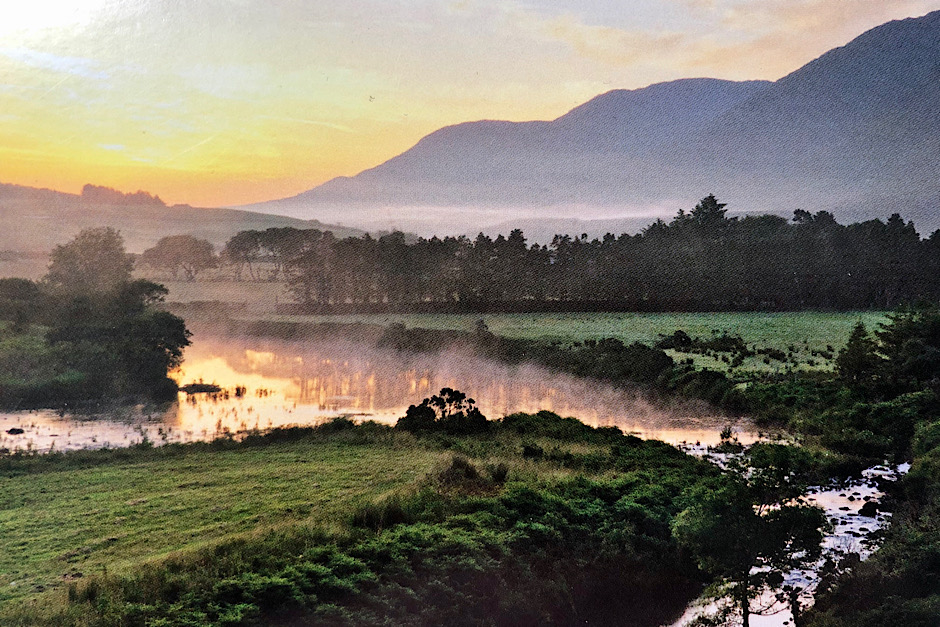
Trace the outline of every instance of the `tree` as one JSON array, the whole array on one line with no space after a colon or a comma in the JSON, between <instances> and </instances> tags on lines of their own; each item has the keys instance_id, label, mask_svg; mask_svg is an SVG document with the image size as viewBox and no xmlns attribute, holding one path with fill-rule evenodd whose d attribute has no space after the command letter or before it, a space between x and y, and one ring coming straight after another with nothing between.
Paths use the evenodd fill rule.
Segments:
<instances>
[{"instance_id":1,"label":"tree","mask_svg":"<svg viewBox=\"0 0 940 627\"><path fill-rule=\"evenodd\" d=\"M176 385L167 378L167 373L181 363L184 348L190 344L190 335L182 319L167 312L155 309L153 305L160 302L167 292L163 286L144 280L124 282L108 292L93 295L71 294L64 297L50 325L47 339L63 364L82 376L82 390L88 396L109 394L124 395L145 393L160 397L171 396L176 392Z\"/></svg>"},{"instance_id":2,"label":"tree","mask_svg":"<svg viewBox=\"0 0 940 627\"><path fill-rule=\"evenodd\" d=\"M693 209L689 215L690 221L702 230L709 231L713 231L725 225L731 221L726 216L725 203L719 203L714 195L710 194L699 202Z\"/></svg>"},{"instance_id":3,"label":"tree","mask_svg":"<svg viewBox=\"0 0 940 627\"><path fill-rule=\"evenodd\" d=\"M303 252L308 239L307 235L309 230L303 230L292 227L271 227L259 233L258 240L260 247L260 259L271 265L268 280L275 281L279 279L286 266L295 258Z\"/></svg>"},{"instance_id":4,"label":"tree","mask_svg":"<svg viewBox=\"0 0 940 627\"><path fill-rule=\"evenodd\" d=\"M82 230L73 240L66 244L58 246L52 251L50 265L45 278L46 283L56 289L74 293L88 293L108 291L130 280L134 260L126 252L123 239L117 230L109 227Z\"/></svg>"},{"instance_id":5,"label":"tree","mask_svg":"<svg viewBox=\"0 0 940 627\"><path fill-rule=\"evenodd\" d=\"M857 386L872 380L882 359L878 356L876 343L869 335L864 323L858 321L853 330L846 345L839 353L836 359L836 367L839 377L851 385Z\"/></svg>"},{"instance_id":6,"label":"tree","mask_svg":"<svg viewBox=\"0 0 940 627\"><path fill-rule=\"evenodd\" d=\"M218 262L214 254L213 246L209 241L189 235L176 235L161 238L155 246L145 251L141 256L141 262L153 268L168 270L175 279L181 269L187 281L194 281L199 272L206 269L216 267Z\"/></svg>"},{"instance_id":7,"label":"tree","mask_svg":"<svg viewBox=\"0 0 940 627\"><path fill-rule=\"evenodd\" d=\"M885 358L881 370L884 376L881 390L891 398L902 393L922 390L927 383L940 390L940 310L934 305L902 309L888 316L889 322L880 326L876 334L879 342L879 351Z\"/></svg>"},{"instance_id":8,"label":"tree","mask_svg":"<svg viewBox=\"0 0 940 627\"><path fill-rule=\"evenodd\" d=\"M450 388L443 388L439 394L423 400L420 405L410 405L405 416L397 422L395 427L414 432L443 431L452 435L466 435L488 431L489 424L486 418L475 405L475 401L464 393Z\"/></svg>"},{"instance_id":9,"label":"tree","mask_svg":"<svg viewBox=\"0 0 940 627\"><path fill-rule=\"evenodd\" d=\"M772 597L772 602L756 608L752 604L766 592L787 592L795 619L799 620L799 590L792 586L784 591L785 575L794 570L809 567L821 558L823 533L829 524L823 511L804 502L805 485L802 478L808 465L805 452L781 445L754 445L744 456L729 463L729 472L716 481L699 485L687 496L689 504L675 519L672 531L680 544L690 550L703 570L718 578L724 596L728 596L741 614L744 627L749 627L751 615L777 612L777 596Z\"/></svg>"},{"instance_id":10,"label":"tree","mask_svg":"<svg viewBox=\"0 0 940 627\"><path fill-rule=\"evenodd\" d=\"M252 263L258 262L261 252L261 232L254 230L240 231L227 242L222 252L222 257L229 263L236 264L238 279L241 280L241 266L247 266L250 279L255 281L256 277Z\"/></svg>"},{"instance_id":11,"label":"tree","mask_svg":"<svg viewBox=\"0 0 940 627\"><path fill-rule=\"evenodd\" d=\"M40 312L45 309L43 305L43 296L40 286L32 281L20 278L2 278L0 282L0 320L8 320L13 322L14 330L22 330L28 323L33 322Z\"/></svg>"}]
</instances>

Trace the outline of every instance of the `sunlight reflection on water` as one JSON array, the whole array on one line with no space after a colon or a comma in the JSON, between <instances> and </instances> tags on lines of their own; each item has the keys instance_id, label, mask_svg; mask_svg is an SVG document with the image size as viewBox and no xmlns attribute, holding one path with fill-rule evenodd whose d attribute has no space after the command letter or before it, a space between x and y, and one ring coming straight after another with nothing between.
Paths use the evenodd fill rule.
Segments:
<instances>
[{"instance_id":1,"label":"sunlight reflection on water","mask_svg":"<svg viewBox=\"0 0 940 627\"><path fill-rule=\"evenodd\" d=\"M180 393L178 401L163 407L112 408L99 414L60 413L52 410L0 413L0 448L45 450L128 446L146 437L154 443L210 440L223 434L290 425L312 425L343 414L354 419L394 423L408 407L445 387L460 389L475 399L484 414L493 419L516 411L535 412L543 409L574 417L592 425L615 426L645 438L656 438L672 443L718 444L720 429L732 422L728 417L713 416L692 406L662 408L638 393L551 372L532 365L514 367L457 352L412 355L378 350L366 345L346 342L275 342L250 338L198 337L186 352L186 362L174 377L182 384L195 382L214 383L224 390L215 395ZM738 436L744 444L757 438L748 422L737 421Z\"/></svg>"}]
</instances>

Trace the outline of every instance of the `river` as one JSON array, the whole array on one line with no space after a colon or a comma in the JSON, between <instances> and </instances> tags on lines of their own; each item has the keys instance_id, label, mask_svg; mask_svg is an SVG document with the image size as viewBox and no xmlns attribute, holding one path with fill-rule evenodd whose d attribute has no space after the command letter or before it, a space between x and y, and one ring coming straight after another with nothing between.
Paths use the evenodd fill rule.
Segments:
<instances>
[{"instance_id":1,"label":"river","mask_svg":"<svg viewBox=\"0 0 940 627\"><path fill-rule=\"evenodd\" d=\"M641 437L702 446L718 443L720 429L732 423L741 442L750 443L758 437L755 429L745 420L732 421L691 404L664 407L640 393L548 371L535 365L510 366L460 352L436 354L403 354L349 341L290 342L200 335L186 351L183 367L172 376L180 383L215 383L223 392L213 395L180 393L176 402L161 406L110 407L99 412L23 411L0 413L0 449L40 451L129 446L146 438L154 444L208 440L221 436L290 425L313 425L340 416L393 424L412 405L448 386L467 393L489 419L512 413L548 410L598 426L615 426Z\"/></svg>"}]
</instances>

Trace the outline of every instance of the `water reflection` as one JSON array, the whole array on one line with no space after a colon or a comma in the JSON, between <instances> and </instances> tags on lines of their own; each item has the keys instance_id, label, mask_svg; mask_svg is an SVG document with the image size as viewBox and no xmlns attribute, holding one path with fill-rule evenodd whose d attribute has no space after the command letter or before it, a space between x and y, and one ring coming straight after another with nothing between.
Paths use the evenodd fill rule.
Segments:
<instances>
[{"instance_id":1,"label":"water reflection","mask_svg":"<svg viewBox=\"0 0 940 627\"><path fill-rule=\"evenodd\" d=\"M218 384L224 391L215 395L181 393L178 402L159 410L137 407L90 417L46 411L0 414L0 448L58 450L87 447L126 446L146 437L155 443L206 440L224 434L296 424L316 424L340 415L391 423L404 414L406 408L445 387L458 388L473 397L484 414L493 418L517 411L532 412L544 409L575 417L593 425L616 426L628 432L673 443L717 444L720 430L729 419L713 416L688 406L668 409L656 406L641 395L528 366L512 367L456 352L433 355L405 355L348 342L284 343L256 339L199 337L187 351L184 366L175 376L182 383L200 382ZM746 422L738 425L741 442L749 443L755 437Z\"/></svg>"}]
</instances>

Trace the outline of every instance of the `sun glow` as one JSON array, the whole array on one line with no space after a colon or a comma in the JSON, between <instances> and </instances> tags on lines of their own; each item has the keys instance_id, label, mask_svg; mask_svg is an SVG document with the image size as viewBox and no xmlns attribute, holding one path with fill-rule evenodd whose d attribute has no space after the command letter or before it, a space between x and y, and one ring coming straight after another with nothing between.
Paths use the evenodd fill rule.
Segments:
<instances>
[{"instance_id":1,"label":"sun glow","mask_svg":"<svg viewBox=\"0 0 940 627\"><path fill-rule=\"evenodd\" d=\"M0 11L0 181L77 193L86 182L130 191L145 189L169 202L205 206L236 205L294 195L337 176L352 176L408 149L423 136L447 125L478 119L551 120L602 92L691 76L774 79L881 22L940 8L940 0L912 0L847 7L827 0L716 0L708 3L685 0L631 0L613 10L601 3L450 2L446 0L390 4L375 0L342 3L257 0L24 0L7 0Z\"/></svg>"},{"instance_id":2,"label":"sun glow","mask_svg":"<svg viewBox=\"0 0 940 627\"><path fill-rule=\"evenodd\" d=\"M109 0L30 0L26 2L5 3L0 21L0 37L24 31L38 31L52 28L81 27L90 23L99 11L103 9Z\"/></svg>"}]
</instances>

